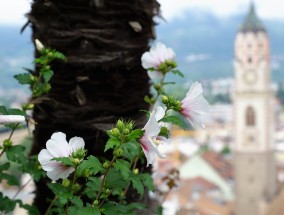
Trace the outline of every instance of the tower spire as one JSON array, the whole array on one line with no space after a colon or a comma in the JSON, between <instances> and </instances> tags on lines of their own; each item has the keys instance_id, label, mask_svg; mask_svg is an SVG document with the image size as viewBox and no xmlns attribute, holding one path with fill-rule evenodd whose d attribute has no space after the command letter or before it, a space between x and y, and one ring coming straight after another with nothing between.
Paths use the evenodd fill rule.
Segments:
<instances>
[{"instance_id":1,"label":"tower spire","mask_svg":"<svg viewBox=\"0 0 284 215\"><path fill-rule=\"evenodd\" d=\"M249 11L242 25L241 26L239 31L244 33L247 32L253 32L255 33L261 31L265 32L265 28L261 21L256 14L255 9L255 7L253 1L251 1Z\"/></svg>"}]
</instances>

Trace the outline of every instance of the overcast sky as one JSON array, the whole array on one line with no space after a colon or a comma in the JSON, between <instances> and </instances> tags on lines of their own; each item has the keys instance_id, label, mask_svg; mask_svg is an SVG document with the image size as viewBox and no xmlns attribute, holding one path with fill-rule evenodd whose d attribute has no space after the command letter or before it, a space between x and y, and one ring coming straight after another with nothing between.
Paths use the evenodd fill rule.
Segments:
<instances>
[{"instance_id":1,"label":"overcast sky","mask_svg":"<svg viewBox=\"0 0 284 215\"><path fill-rule=\"evenodd\" d=\"M251 0L158 0L161 4L163 17L169 20L181 16L186 10L195 8L204 10L209 11L219 16L227 16L233 14L246 12ZM16 24L21 25L25 23L24 14L28 12L30 8L30 0L0 0L0 24L9 24L7 25ZM257 7L257 11L261 18L271 18L284 19L284 14L283 10L284 6L284 0L254 0Z\"/></svg>"}]
</instances>

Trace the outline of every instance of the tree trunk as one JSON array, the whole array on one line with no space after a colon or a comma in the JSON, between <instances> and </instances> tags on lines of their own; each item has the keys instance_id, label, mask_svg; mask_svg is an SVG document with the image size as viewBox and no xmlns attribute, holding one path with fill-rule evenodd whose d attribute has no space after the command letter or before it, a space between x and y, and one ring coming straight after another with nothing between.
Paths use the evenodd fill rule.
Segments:
<instances>
[{"instance_id":1,"label":"tree trunk","mask_svg":"<svg viewBox=\"0 0 284 215\"><path fill-rule=\"evenodd\" d=\"M77 135L84 138L89 153L98 156L102 155L106 138L105 130L110 129L119 118L132 119L137 122L137 127L141 127L146 123L145 114L139 110L150 108L142 99L149 93L149 80L147 74L141 66L141 56L148 48L149 40L154 38L153 25L154 27L153 17L159 13L159 4L154 0L51 0L47 1L41 0L33 0L31 12L27 15L32 27L33 35L33 40L37 38L46 46L54 48L63 53L67 56L67 63L56 62L51 65L55 73L51 81L52 89L47 95L34 99L35 106L33 117L37 123L34 132L34 142L31 154L36 154L44 147L46 142L54 132L61 131L67 134L67 139ZM46 198L52 195L46 186L47 179L36 183L37 191L35 203L43 214L47 206ZM130 196L134 200L138 200L134 197Z\"/></svg>"}]
</instances>

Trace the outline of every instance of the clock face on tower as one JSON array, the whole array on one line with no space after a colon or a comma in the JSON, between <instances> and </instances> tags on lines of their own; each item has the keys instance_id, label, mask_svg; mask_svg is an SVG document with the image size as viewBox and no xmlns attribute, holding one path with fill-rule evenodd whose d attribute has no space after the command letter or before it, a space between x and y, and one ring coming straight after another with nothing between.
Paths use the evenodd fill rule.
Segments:
<instances>
[{"instance_id":1,"label":"clock face on tower","mask_svg":"<svg viewBox=\"0 0 284 215\"><path fill-rule=\"evenodd\" d=\"M244 81L248 84L254 84L256 81L256 75L254 71L253 70L249 70L245 72L244 75Z\"/></svg>"}]
</instances>

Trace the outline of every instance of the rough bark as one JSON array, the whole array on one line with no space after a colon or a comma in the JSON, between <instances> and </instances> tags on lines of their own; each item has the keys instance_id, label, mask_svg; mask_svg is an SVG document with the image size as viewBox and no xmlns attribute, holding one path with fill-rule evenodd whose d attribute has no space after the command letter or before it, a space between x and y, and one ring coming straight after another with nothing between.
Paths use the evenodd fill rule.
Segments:
<instances>
[{"instance_id":1,"label":"rough bark","mask_svg":"<svg viewBox=\"0 0 284 215\"><path fill-rule=\"evenodd\" d=\"M143 101L143 97L149 92L149 80L146 73L141 66L141 56L148 48L149 40L154 38L153 25L154 27L153 17L159 13L159 4L154 0L51 0L47 1L41 0L33 0L31 11L27 16L33 32L32 39L38 38L45 46L54 48L66 55L68 59L67 63L57 62L53 63L52 67L55 73L51 81L52 89L48 94L34 100L35 106L33 117L37 123L34 132L34 142L31 154L36 154L44 147L46 142L54 132L59 131L65 132L68 138L75 136L80 136L84 138L89 154L101 156L106 139L105 130L110 129L118 118L134 119L139 127L143 126L146 120L142 109L147 109L148 105ZM52 195L46 186L47 181L43 180L36 184L37 192L35 203L43 213L47 206L46 197ZM128 197L136 200L136 195ZM38 67L34 71L38 73ZM137 22L134 26L132 22ZM35 56L39 55L35 51ZM142 29L137 24L141 25Z\"/></svg>"}]
</instances>

